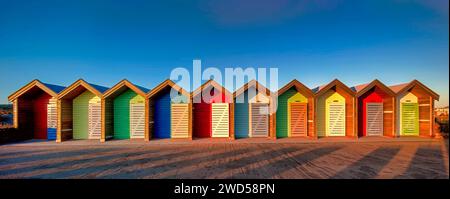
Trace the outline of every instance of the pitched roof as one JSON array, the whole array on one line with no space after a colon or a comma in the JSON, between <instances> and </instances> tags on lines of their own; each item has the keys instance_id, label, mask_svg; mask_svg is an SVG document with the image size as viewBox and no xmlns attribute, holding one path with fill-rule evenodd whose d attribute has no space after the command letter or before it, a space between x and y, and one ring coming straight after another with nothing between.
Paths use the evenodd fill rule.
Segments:
<instances>
[{"instance_id":1,"label":"pitched roof","mask_svg":"<svg viewBox=\"0 0 450 199\"><path fill-rule=\"evenodd\" d=\"M397 93L404 88L410 84L408 83L403 83L401 84L400 84L389 86L390 89L396 93Z\"/></svg>"},{"instance_id":2,"label":"pitched roof","mask_svg":"<svg viewBox=\"0 0 450 199\"><path fill-rule=\"evenodd\" d=\"M56 93L59 93L67 87L52 84L44 83L43 84Z\"/></svg>"},{"instance_id":3,"label":"pitched roof","mask_svg":"<svg viewBox=\"0 0 450 199\"><path fill-rule=\"evenodd\" d=\"M165 88L170 87L174 88L179 91L181 92L181 94L187 97L191 96L189 95L191 94L178 85L171 80L170 79L166 79L166 80L162 82L154 88L149 92L148 91L147 97L151 97L156 94L158 93Z\"/></svg>"},{"instance_id":4,"label":"pitched roof","mask_svg":"<svg viewBox=\"0 0 450 199\"><path fill-rule=\"evenodd\" d=\"M224 87L212 79L210 79L195 90L192 92L192 96L195 97L202 92L202 90L209 86L213 86L215 88L219 90L221 90L221 92L225 93L226 96L230 96L234 95L230 92Z\"/></svg>"},{"instance_id":5,"label":"pitched roof","mask_svg":"<svg viewBox=\"0 0 450 199\"><path fill-rule=\"evenodd\" d=\"M281 95L288 90L293 87L299 88L303 88L303 90L307 92L310 96L314 96L314 92L305 85L298 81L298 80L295 79L288 83L280 89L278 91L278 95Z\"/></svg>"},{"instance_id":6,"label":"pitched roof","mask_svg":"<svg viewBox=\"0 0 450 199\"><path fill-rule=\"evenodd\" d=\"M412 82L396 85L389 87L397 93L395 94L400 94L406 91L415 86L418 86L422 88L435 99L438 100L439 100L439 95L435 92L419 81L415 79L411 81Z\"/></svg>"},{"instance_id":7,"label":"pitched roof","mask_svg":"<svg viewBox=\"0 0 450 199\"><path fill-rule=\"evenodd\" d=\"M395 92L394 92L387 86L377 79L376 79L372 81L372 82L355 86L350 89L354 90L356 92L358 97L362 95L368 91L372 88L376 86L387 94L391 96L395 96Z\"/></svg>"},{"instance_id":8,"label":"pitched roof","mask_svg":"<svg viewBox=\"0 0 450 199\"><path fill-rule=\"evenodd\" d=\"M58 99L62 99L62 98L76 89L80 86L81 86L88 90L96 95L101 97L105 91L109 90L108 89L107 87L101 86L94 84L89 83L82 79L79 79L66 88L58 94Z\"/></svg>"},{"instance_id":9,"label":"pitched roof","mask_svg":"<svg viewBox=\"0 0 450 199\"><path fill-rule=\"evenodd\" d=\"M45 92L54 97L56 97L65 87L57 85L50 84L44 83L36 79L35 79L16 91L7 98L9 99L7 100L12 101L16 99L31 89L35 87L39 87L41 89Z\"/></svg>"},{"instance_id":10,"label":"pitched roof","mask_svg":"<svg viewBox=\"0 0 450 199\"><path fill-rule=\"evenodd\" d=\"M232 94L234 98L239 95L243 93L250 88L254 87L259 91L264 91L267 96L271 96L272 94L272 92L267 88L261 84L257 81L256 80L252 80L246 83Z\"/></svg>"},{"instance_id":11,"label":"pitched roof","mask_svg":"<svg viewBox=\"0 0 450 199\"><path fill-rule=\"evenodd\" d=\"M350 94L352 95L356 95L356 92L337 79L335 79L329 83L325 85L322 85L313 89L313 92L315 92L316 96L324 93L328 90L334 86L340 86Z\"/></svg>"},{"instance_id":12,"label":"pitched roof","mask_svg":"<svg viewBox=\"0 0 450 199\"><path fill-rule=\"evenodd\" d=\"M96 85L97 84L88 83L88 84L97 90L102 93L106 92L109 88L104 86Z\"/></svg>"},{"instance_id":13,"label":"pitched roof","mask_svg":"<svg viewBox=\"0 0 450 199\"><path fill-rule=\"evenodd\" d=\"M128 88L132 90L136 93L142 96L145 96L148 92L150 90L139 86L137 86L126 79L124 79L120 81L115 85L103 93L105 98L117 95L115 94L118 90L121 94L121 91L125 91L126 88Z\"/></svg>"},{"instance_id":14,"label":"pitched roof","mask_svg":"<svg viewBox=\"0 0 450 199\"><path fill-rule=\"evenodd\" d=\"M358 92L359 92L365 88L365 87L369 85L369 83L364 83L366 84L355 85L357 86L350 87L353 91Z\"/></svg>"}]
</instances>

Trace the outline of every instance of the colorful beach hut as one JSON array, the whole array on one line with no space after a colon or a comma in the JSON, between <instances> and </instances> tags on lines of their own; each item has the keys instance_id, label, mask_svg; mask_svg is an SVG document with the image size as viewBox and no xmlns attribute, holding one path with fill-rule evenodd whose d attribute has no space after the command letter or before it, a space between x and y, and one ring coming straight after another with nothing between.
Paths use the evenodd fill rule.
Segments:
<instances>
[{"instance_id":1,"label":"colorful beach hut","mask_svg":"<svg viewBox=\"0 0 450 199\"><path fill-rule=\"evenodd\" d=\"M136 85L125 79L124 79L105 92L103 96L103 103L102 114L105 118L102 122L102 131L101 142L111 138L116 139L144 139L146 133L148 133L145 127L146 105L146 95L149 91L149 89Z\"/></svg>"},{"instance_id":2,"label":"colorful beach hut","mask_svg":"<svg viewBox=\"0 0 450 199\"><path fill-rule=\"evenodd\" d=\"M193 104L193 121L194 129L193 136L199 138L230 138L234 139L234 110L233 95L229 91L213 80L209 80L192 92Z\"/></svg>"},{"instance_id":3,"label":"colorful beach hut","mask_svg":"<svg viewBox=\"0 0 450 199\"><path fill-rule=\"evenodd\" d=\"M320 86L312 90L316 93L315 97L316 109L316 117L317 125L316 123L317 135L319 137L334 137L338 136L345 137L357 137L356 130L356 93L351 89L337 79L324 86Z\"/></svg>"},{"instance_id":4,"label":"colorful beach hut","mask_svg":"<svg viewBox=\"0 0 450 199\"><path fill-rule=\"evenodd\" d=\"M149 100L149 138L154 139L172 138L177 139L181 138L186 139L192 139L192 105L190 95L189 93L169 79L167 79L149 92L147 96Z\"/></svg>"},{"instance_id":5,"label":"colorful beach hut","mask_svg":"<svg viewBox=\"0 0 450 199\"><path fill-rule=\"evenodd\" d=\"M315 101L314 94L311 89L310 89L300 82L296 80L292 80L278 91L278 106L276 114L276 138L295 137L299 137L316 138L315 127Z\"/></svg>"},{"instance_id":6,"label":"colorful beach hut","mask_svg":"<svg viewBox=\"0 0 450 199\"><path fill-rule=\"evenodd\" d=\"M79 79L62 91L58 96L58 118L57 141L58 142L64 141L70 139L101 139L102 105L102 94L109 88L89 83L81 79Z\"/></svg>"},{"instance_id":7,"label":"colorful beach hut","mask_svg":"<svg viewBox=\"0 0 450 199\"><path fill-rule=\"evenodd\" d=\"M424 136L428 137L433 136L434 116L433 112L435 100L439 100L439 95L417 80L410 81L412 82L392 86L390 87L396 94L396 136Z\"/></svg>"},{"instance_id":8,"label":"colorful beach hut","mask_svg":"<svg viewBox=\"0 0 450 199\"><path fill-rule=\"evenodd\" d=\"M395 134L395 93L388 87L378 80L375 80L367 84L363 84L351 88L357 93L358 115L358 136L384 136L393 137Z\"/></svg>"},{"instance_id":9,"label":"colorful beach hut","mask_svg":"<svg viewBox=\"0 0 450 199\"><path fill-rule=\"evenodd\" d=\"M273 128L275 116L271 110L272 104L272 95L271 91L255 80L252 80L244 85L233 93L233 97L235 106L234 115L235 121L234 128L235 138L259 137L274 138L274 132Z\"/></svg>"},{"instance_id":10,"label":"colorful beach hut","mask_svg":"<svg viewBox=\"0 0 450 199\"><path fill-rule=\"evenodd\" d=\"M57 114L56 110L57 106L57 96L65 87L40 82L39 80L34 80L29 83L12 94L7 99L13 103L13 119L14 127L19 129L22 131L32 133L32 138L37 139L41 139L56 140Z\"/></svg>"}]
</instances>

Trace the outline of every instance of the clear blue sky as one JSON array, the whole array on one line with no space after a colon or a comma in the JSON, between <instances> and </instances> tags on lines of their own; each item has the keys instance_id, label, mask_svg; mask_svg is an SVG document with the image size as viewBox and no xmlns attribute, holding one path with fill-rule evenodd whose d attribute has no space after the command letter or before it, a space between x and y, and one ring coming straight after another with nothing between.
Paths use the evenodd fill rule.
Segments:
<instances>
[{"instance_id":1,"label":"clear blue sky","mask_svg":"<svg viewBox=\"0 0 450 199\"><path fill-rule=\"evenodd\" d=\"M247 67L262 66L279 68L280 87L295 77L311 88L338 78L350 86L370 81L376 77L387 84L407 82L413 79L418 79L440 94L441 99L438 105L448 105L449 87L449 13L447 0L375 0L371 1L351 0L313 0L309 1L273 0L253 0L244 2L239 0L209 1L112 1L108 0L46 1L6 1L0 0L0 103L7 103L7 96L34 78L50 83L68 85L80 77L99 85L111 86L124 77L145 87L152 88L168 77L172 68L183 66L191 68L193 59L202 59L203 67L212 66L223 68L233 66Z\"/></svg>"}]
</instances>

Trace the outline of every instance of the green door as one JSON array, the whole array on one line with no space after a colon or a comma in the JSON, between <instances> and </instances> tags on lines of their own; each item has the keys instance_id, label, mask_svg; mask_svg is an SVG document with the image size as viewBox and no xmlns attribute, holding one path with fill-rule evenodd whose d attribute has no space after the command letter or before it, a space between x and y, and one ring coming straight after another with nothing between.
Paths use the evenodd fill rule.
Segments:
<instances>
[{"instance_id":1,"label":"green door","mask_svg":"<svg viewBox=\"0 0 450 199\"><path fill-rule=\"evenodd\" d=\"M129 139L130 137L130 102L133 98L137 96L137 94L133 91L129 89L123 93L115 98L114 101L114 139Z\"/></svg>"},{"instance_id":2,"label":"green door","mask_svg":"<svg viewBox=\"0 0 450 199\"><path fill-rule=\"evenodd\" d=\"M419 117L418 119L419 112L418 103L402 103L402 113L401 122L402 124L401 135L412 136L418 136L419 134Z\"/></svg>"},{"instance_id":3,"label":"green door","mask_svg":"<svg viewBox=\"0 0 450 199\"><path fill-rule=\"evenodd\" d=\"M94 94L88 91L85 91L85 92L81 94L73 100L73 139L87 139L89 138L88 134L89 130L89 119L88 115L89 109L89 101L97 96L94 95Z\"/></svg>"}]
</instances>

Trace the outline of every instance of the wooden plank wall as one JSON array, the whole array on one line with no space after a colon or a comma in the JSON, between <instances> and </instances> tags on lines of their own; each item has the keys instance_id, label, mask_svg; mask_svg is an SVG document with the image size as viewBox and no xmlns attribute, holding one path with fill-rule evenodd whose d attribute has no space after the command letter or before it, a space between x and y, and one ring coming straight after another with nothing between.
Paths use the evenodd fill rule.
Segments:
<instances>
[{"instance_id":1,"label":"wooden plank wall","mask_svg":"<svg viewBox=\"0 0 450 199\"><path fill-rule=\"evenodd\" d=\"M17 99L13 101L13 127L17 129L19 127L18 122L18 99Z\"/></svg>"},{"instance_id":2,"label":"wooden plank wall","mask_svg":"<svg viewBox=\"0 0 450 199\"><path fill-rule=\"evenodd\" d=\"M73 111L72 100L61 100L61 107L60 105L61 113L61 141L69 140L73 138Z\"/></svg>"},{"instance_id":3,"label":"wooden plank wall","mask_svg":"<svg viewBox=\"0 0 450 199\"><path fill-rule=\"evenodd\" d=\"M30 131L32 134L33 126L33 120L32 101L27 99L20 98L18 102L18 126L21 131Z\"/></svg>"},{"instance_id":4,"label":"wooden plank wall","mask_svg":"<svg viewBox=\"0 0 450 199\"><path fill-rule=\"evenodd\" d=\"M337 86L336 91L337 92L342 95L345 99L346 107L346 136L352 137L356 137L355 124L356 126L355 122L356 114L355 116L356 111L355 109L356 105L356 101L355 97L346 92L345 90Z\"/></svg>"},{"instance_id":5,"label":"wooden plank wall","mask_svg":"<svg viewBox=\"0 0 450 199\"><path fill-rule=\"evenodd\" d=\"M395 130L394 126L395 122L395 109L394 111L395 105L394 103L396 98L386 95L384 96L383 97L383 135L386 136L392 137L395 136Z\"/></svg>"},{"instance_id":6,"label":"wooden plank wall","mask_svg":"<svg viewBox=\"0 0 450 199\"><path fill-rule=\"evenodd\" d=\"M113 126L114 117L113 100L111 99L106 99L104 102L105 113L104 117L105 133L105 137L106 139L111 138L114 134L114 124Z\"/></svg>"},{"instance_id":7,"label":"wooden plank wall","mask_svg":"<svg viewBox=\"0 0 450 199\"><path fill-rule=\"evenodd\" d=\"M309 97L308 100L308 105L307 103L308 110L307 123L308 127L307 132L308 130L307 135L308 137L317 138L317 135L315 131L315 101L314 97ZM302 93L302 94L306 96L306 95Z\"/></svg>"},{"instance_id":8,"label":"wooden plank wall","mask_svg":"<svg viewBox=\"0 0 450 199\"><path fill-rule=\"evenodd\" d=\"M432 110L433 109L429 108L433 106L433 101L430 95L423 89L417 86L414 86L411 90L412 93L418 97L419 111L419 135L422 136L432 136L432 114Z\"/></svg>"}]
</instances>

